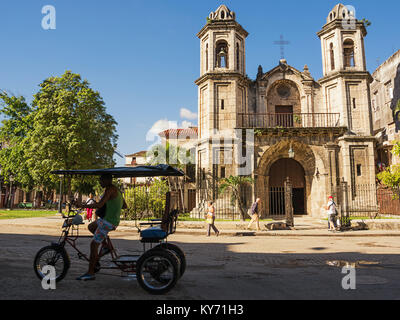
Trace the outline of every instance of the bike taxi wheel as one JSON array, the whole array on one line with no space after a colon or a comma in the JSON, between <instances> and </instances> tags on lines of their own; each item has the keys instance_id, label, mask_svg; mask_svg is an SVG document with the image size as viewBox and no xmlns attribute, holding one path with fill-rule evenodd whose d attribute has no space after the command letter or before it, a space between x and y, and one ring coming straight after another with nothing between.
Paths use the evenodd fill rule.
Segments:
<instances>
[{"instance_id":1,"label":"bike taxi wheel","mask_svg":"<svg viewBox=\"0 0 400 320\"><path fill-rule=\"evenodd\" d=\"M180 261L180 273L179 277L182 277L186 269L186 258L184 252L177 246L173 244L169 243L163 243L154 247L152 250L156 250L161 248L163 249L167 249L174 252L176 254Z\"/></svg>"},{"instance_id":2,"label":"bike taxi wheel","mask_svg":"<svg viewBox=\"0 0 400 320\"><path fill-rule=\"evenodd\" d=\"M56 277L56 282L61 281L65 276L69 268L70 264L69 258L64 248L53 246L46 246L39 250L35 257L34 262L34 270L39 279L41 280L46 276L42 272L44 266L49 265L55 267Z\"/></svg>"},{"instance_id":3,"label":"bike taxi wheel","mask_svg":"<svg viewBox=\"0 0 400 320\"><path fill-rule=\"evenodd\" d=\"M136 271L137 281L143 289L152 294L164 294L171 290L176 284L179 278L180 270L180 262L178 257L172 252L166 249L156 250L153 249L145 252L137 261Z\"/></svg>"}]
</instances>

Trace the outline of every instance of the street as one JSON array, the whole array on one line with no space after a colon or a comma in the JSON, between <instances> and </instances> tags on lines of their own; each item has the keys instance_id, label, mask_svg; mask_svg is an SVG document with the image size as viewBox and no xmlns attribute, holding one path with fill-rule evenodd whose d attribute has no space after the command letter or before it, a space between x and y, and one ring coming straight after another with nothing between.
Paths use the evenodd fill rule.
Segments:
<instances>
[{"instance_id":1,"label":"street","mask_svg":"<svg viewBox=\"0 0 400 320\"><path fill-rule=\"evenodd\" d=\"M95 281L81 282L74 279L86 271L87 263L78 259L77 254L69 247L71 266L65 279L58 283L55 290L44 290L33 270L33 260L36 253L40 248L58 240L61 218L52 218L5 220L0 221L0 270L2 287L8 290L0 290L0 299L131 299L135 300L170 299L210 300L227 299L251 300L298 299L399 299L400 295L398 290L400 282L399 237L393 236L343 237L339 234L329 237L315 236L233 236L227 235L207 237L199 233L192 235L175 233L169 237L169 241L179 246L185 252L187 261L187 270L173 290L162 296L153 296L144 291L132 277L120 277L121 273L116 270L101 271L97 276ZM121 254L133 254L142 250L138 234L134 228L130 231L125 229L111 233L114 245ZM342 286L343 280L347 275L346 271L353 270L355 277L355 289L345 290ZM79 239L78 246L86 254L89 249L89 238ZM86 232L83 225L82 234Z\"/></svg>"}]
</instances>

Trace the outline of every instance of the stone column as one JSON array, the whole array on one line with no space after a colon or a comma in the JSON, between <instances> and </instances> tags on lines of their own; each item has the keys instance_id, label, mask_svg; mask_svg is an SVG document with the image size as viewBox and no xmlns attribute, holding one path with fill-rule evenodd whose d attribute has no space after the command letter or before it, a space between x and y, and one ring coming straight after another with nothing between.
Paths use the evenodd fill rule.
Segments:
<instances>
[{"instance_id":1,"label":"stone column","mask_svg":"<svg viewBox=\"0 0 400 320\"><path fill-rule=\"evenodd\" d=\"M337 144L329 143L325 145L325 146L327 154L328 164L329 165L328 170L328 176L329 192L332 196L336 191L336 187L340 184L339 170L338 161L338 156L340 148Z\"/></svg>"},{"instance_id":2,"label":"stone column","mask_svg":"<svg viewBox=\"0 0 400 320\"><path fill-rule=\"evenodd\" d=\"M289 177L287 177L284 187L285 187L285 209L286 225L290 227L294 227L293 207L292 198L292 184L289 179Z\"/></svg>"}]
</instances>

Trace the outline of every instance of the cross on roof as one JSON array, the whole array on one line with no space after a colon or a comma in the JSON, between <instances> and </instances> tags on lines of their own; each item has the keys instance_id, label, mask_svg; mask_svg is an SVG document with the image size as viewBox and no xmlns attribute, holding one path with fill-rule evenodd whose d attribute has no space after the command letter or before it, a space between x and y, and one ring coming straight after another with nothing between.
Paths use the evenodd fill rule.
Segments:
<instances>
[{"instance_id":1,"label":"cross on roof","mask_svg":"<svg viewBox=\"0 0 400 320\"><path fill-rule=\"evenodd\" d=\"M275 46L276 45L280 45L280 49L281 59L284 59L284 47L285 45L289 45L290 43L289 41L285 41L283 35L280 35L280 40L278 41L274 41Z\"/></svg>"}]
</instances>

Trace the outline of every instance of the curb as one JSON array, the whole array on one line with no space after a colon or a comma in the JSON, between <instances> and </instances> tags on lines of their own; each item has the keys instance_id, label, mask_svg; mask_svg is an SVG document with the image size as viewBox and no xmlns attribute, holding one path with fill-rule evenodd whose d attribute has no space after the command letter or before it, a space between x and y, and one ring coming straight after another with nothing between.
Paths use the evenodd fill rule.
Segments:
<instances>
[{"instance_id":1,"label":"curb","mask_svg":"<svg viewBox=\"0 0 400 320\"><path fill-rule=\"evenodd\" d=\"M295 236L306 237L372 237L400 237L400 233L371 233L367 231L368 233L360 231L348 231L332 233L314 233L316 234L309 233L305 233L296 231L290 232L290 231L283 233L267 231L256 232L248 231L236 231L232 230L226 231L220 229L219 237L227 236L232 237L275 237ZM206 236L206 230L198 231L194 231L194 229L186 229L182 230L177 229L175 234L184 235L191 235ZM211 236L214 237L213 233Z\"/></svg>"}]
</instances>

